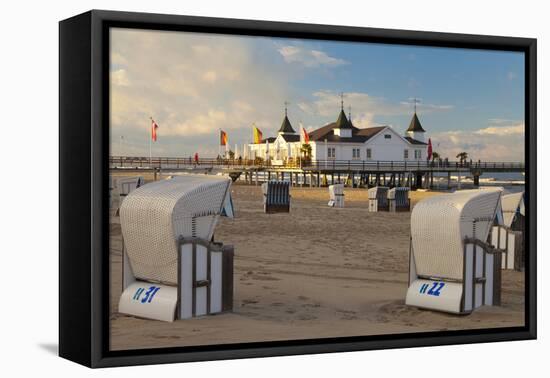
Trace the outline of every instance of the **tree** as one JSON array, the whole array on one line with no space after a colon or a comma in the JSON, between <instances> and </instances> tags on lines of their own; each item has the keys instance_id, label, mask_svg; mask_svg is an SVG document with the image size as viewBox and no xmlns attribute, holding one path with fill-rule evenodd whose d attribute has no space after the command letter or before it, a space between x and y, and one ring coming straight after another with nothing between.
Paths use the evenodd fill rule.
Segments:
<instances>
[{"instance_id":1,"label":"tree","mask_svg":"<svg viewBox=\"0 0 550 378\"><path fill-rule=\"evenodd\" d=\"M439 153L434 151L432 154L432 162L437 161L435 160L440 161L441 159L441 157Z\"/></svg>"},{"instance_id":2,"label":"tree","mask_svg":"<svg viewBox=\"0 0 550 378\"><path fill-rule=\"evenodd\" d=\"M228 155L230 159L234 159L235 157L235 152L231 150L229 150L228 153Z\"/></svg>"},{"instance_id":3,"label":"tree","mask_svg":"<svg viewBox=\"0 0 550 378\"><path fill-rule=\"evenodd\" d=\"M455 158L459 159L460 163L463 164L465 163L468 158L468 153L466 152L461 152L455 156L457 157Z\"/></svg>"},{"instance_id":4,"label":"tree","mask_svg":"<svg viewBox=\"0 0 550 378\"><path fill-rule=\"evenodd\" d=\"M309 143L303 143L300 148L300 151L303 158L303 161L307 163L311 160L312 147L311 146Z\"/></svg>"},{"instance_id":5,"label":"tree","mask_svg":"<svg viewBox=\"0 0 550 378\"><path fill-rule=\"evenodd\" d=\"M312 148L310 144L308 143L303 143L301 146L300 151L303 156L307 158L311 156Z\"/></svg>"}]
</instances>

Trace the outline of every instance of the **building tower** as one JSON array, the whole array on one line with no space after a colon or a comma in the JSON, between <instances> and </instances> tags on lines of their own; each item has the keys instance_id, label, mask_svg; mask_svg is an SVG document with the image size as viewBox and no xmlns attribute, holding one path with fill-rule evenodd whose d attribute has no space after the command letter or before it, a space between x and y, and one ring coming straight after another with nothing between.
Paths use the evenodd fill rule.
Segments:
<instances>
[{"instance_id":1,"label":"building tower","mask_svg":"<svg viewBox=\"0 0 550 378\"><path fill-rule=\"evenodd\" d=\"M343 97L343 93L341 93L341 110L334 129L334 134L343 138L347 138L352 137L352 133L353 127L351 123L346 116L344 110Z\"/></svg>"},{"instance_id":2,"label":"building tower","mask_svg":"<svg viewBox=\"0 0 550 378\"><path fill-rule=\"evenodd\" d=\"M406 136L410 137L418 141L425 142L425 137L424 135L425 131L422 126L417 115L416 109L416 105L417 101L415 98L414 103L414 113L409 126L407 130L406 131Z\"/></svg>"},{"instance_id":3,"label":"building tower","mask_svg":"<svg viewBox=\"0 0 550 378\"><path fill-rule=\"evenodd\" d=\"M287 134L292 134L292 135L296 134L296 133L291 124L288 118L287 112L287 108L288 102L285 102L285 116L281 126L278 132L278 134L289 135Z\"/></svg>"}]
</instances>

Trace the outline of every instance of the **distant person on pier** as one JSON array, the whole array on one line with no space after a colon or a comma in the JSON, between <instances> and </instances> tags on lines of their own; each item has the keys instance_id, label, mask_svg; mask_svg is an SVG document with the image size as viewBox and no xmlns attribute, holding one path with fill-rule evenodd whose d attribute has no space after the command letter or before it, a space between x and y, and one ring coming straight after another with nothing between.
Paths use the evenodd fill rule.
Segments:
<instances>
[{"instance_id":1,"label":"distant person on pier","mask_svg":"<svg viewBox=\"0 0 550 378\"><path fill-rule=\"evenodd\" d=\"M196 165L200 165L199 160L199 155L197 151L194 155L194 161Z\"/></svg>"}]
</instances>

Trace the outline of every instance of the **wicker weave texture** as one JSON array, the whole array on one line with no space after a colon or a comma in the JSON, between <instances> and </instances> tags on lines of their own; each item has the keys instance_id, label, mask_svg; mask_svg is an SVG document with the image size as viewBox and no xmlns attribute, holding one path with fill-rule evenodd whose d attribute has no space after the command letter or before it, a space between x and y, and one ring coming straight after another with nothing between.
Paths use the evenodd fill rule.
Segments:
<instances>
[{"instance_id":1,"label":"wicker weave texture","mask_svg":"<svg viewBox=\"0 0 550 378\"><path fill-rule=\"evenodd\" d=\"M177 284L177 264L178 254L176 242L179 237L195 237L210 240L231 182L228 178L203 175L187 175L147 184L131 192L123 202L120 211L121 227L126 249L134 275L140 279L173 284Z\"/></svg>"},{"instance_id":2,"label":"wicker weave texture","mask_svg":"<svg viewBox=\"0 0 550 378\"><path fill-rule=\"evenodd\" d=\"M464 249L463 240L467 237L474 237L484 241L487 239L501 195L501 190L465 190L454 193L435 196L421 201L415 206L411 215L411 232L414 256L418 275L429 277L436 277L461 280L463 276L463 269Z\"/></svg>"}]
</instances>

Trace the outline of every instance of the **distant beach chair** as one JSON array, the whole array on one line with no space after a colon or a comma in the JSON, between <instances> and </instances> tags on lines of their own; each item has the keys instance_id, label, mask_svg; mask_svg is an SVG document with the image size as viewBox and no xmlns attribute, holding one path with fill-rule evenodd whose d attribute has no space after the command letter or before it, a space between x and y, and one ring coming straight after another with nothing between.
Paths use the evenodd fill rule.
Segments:
<instances>
[{"instance_id":1,"label":"distant beach chair","mask_svg":"<svg viewBox=\"0 0 550 378\"><path fill-rule=\"evenodd\" d=\"M233 294L233 247L213 242L214 229L225 206L231 183L231 179L207 175L186 175L151 183L130 191L120 208L120 219L123 241L123 291L119 301L119 312L145 318L170 321L231 310Z\"/></svg>"},{"instance_id":2,"label":"distant beach chair","mask_svg":"<svg viewBox=\"0 0 550 378\"><path fill-rule=\"evenodd\" d=\"M343 208L344 206L344 185L342 184L335 184L329 186L329 194L330 198L328 204L328 206L333 207L338 207Z\"/></svg>"},{"instance_id":3,"label":"distant beach chair","mask_svg":"<svg viewBox=\"0 0 550 378\"><path fill-rule=\"evenodd\" d=\"M501 189L491 190L467 190L436 196L422 200L413 209L411 216L411 232L409 286L406 297L406 305L459 314L466 314L483 305L500 305L501 283L501 255L503 251L495 248L486 242L500 202Z\"/></svg>"},{"instance_id":4,"label":"distant beach chair","mask_svg":"<svg viewBox=\"0 0 550 378\"><path fill-rule=\"evenodd\" d=\"M369 207L369 212L385 211L389 211L389 204L387 195L388 191L388 187L377 186L369 189L368 188Z\"/></svg>"},{"instance_id":5,"label":"distant beach chair","mask_svg":"<svg viewBox=\"0 0 550 378\"><path fill-rule=\"evenodd\" d=\"M505 251L502 258L502 269L523 270L525 265L524 244L524 221L525 215L524 192L520 192L502 196L501 204L502 216L502 220L492 227L491 236L491 242L495 247Z\"/></svg>"},{"instance_id":6,"label":"distant beach chair","mask_svg":"<svg viewBox=\"0 0 550 378\"><path fill-rule=\"evenodd\" d=\"M142 186L145 182L142 176L138 176L134 177L121 177L116 180L116 185L119 191L120 196L125 197L131 192L136 189Z\"/></svg>"},{"instance_id":7,"label":"distant beach chair","mask_svg":"<svg viewBox=\"0 0 550 378\"><path fill-rule=\"evenodd\" d=\"M261 186L263 194L264 212L268 213L289 212L290 208L290 189L289 182L281 181L269 181L262 184Z\"/></svg>"},{"instance_id":8,"label":"distant beach chair","mask_svg":"<svg viewBox=\"0 0 550 378\"><path fill-rule=\"evenodd\" d=\"M114 187L112 191L114 195L113 196L116 200L116 214L118 217L121 205L124 199L129 193L145 184L144 180L142 176L137 176L133 177L119 177L113 180Z\"/></svg>"},{"instance_id":9,"label":"distant beach chair","mask_svg":"<svg viewBox=\"0 0 550 378\"><path fill-rule=\"evenodd\" d=\"M396 187L388 190L387 196L389 204L389 211L394 212L406 211L410 211L409 187Z\"/></svg>"}]
</instances>

